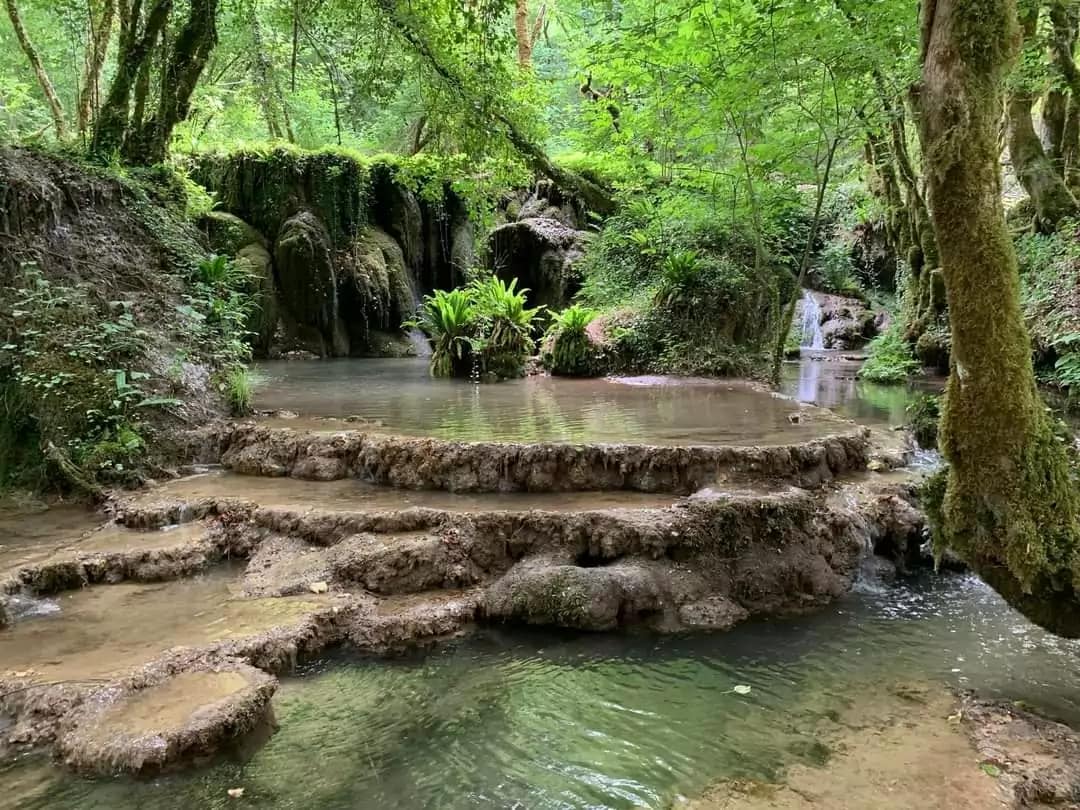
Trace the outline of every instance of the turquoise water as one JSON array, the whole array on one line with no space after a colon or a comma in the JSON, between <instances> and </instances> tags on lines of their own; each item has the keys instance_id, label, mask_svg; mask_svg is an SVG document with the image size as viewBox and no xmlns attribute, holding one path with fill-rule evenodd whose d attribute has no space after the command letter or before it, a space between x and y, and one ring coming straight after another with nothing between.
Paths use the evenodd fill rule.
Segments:
<instances>
[{"instance_id":1,"label":"turquoise water","mask_svg":"<svg viewBox=\"0 0 1080 810\"><path fill-rule=\"evenodd\" d=\"M489 629L447 645L388 662L340 653L307 663L299 677L287 679L275 701L280 731L246 761L224 761L193 773L149 781L78 779L35 758L0 772L5 799L22 808L188 808L241 806L379 810L485 808L663 808L723 777L775 778L791 762L819 763L829 755L817 733L822 720L893 682L928 681L978 689L983 695L1023 699L1058 717L1080 721L1080 644L1049 636L1011 611L995 594L973 578L953 576L857 594L820 613L795 620L749 623L725 634L666 637L639 635L586 635ZM242 804L226 797L231 787L245 788ZM752 687L745 697L731 691L738 684Z\"/></svg>"}]
</instances>

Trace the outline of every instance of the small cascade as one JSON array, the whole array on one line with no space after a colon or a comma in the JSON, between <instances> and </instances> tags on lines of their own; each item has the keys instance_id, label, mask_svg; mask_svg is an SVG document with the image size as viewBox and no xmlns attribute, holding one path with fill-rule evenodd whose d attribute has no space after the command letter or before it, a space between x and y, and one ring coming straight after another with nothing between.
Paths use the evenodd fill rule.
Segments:
<instances>
[{"instance_id":1,"label":"small cascade","mask_svg":"<svg viewBox=\"0 0 1080 810\"><path fill-rule=\"evenodd\" d=\"M61 612L61 608L58 602L50 599L39 598L25 593L11 594L7 599L6 604L7 612L12 620L21 620L55 615Z\"/></svg>"},{"instance_id":2,"label":"small cascade","mask_svg":"<svg viewBox=\"0 0 1080 810\"><path fill-rule=\"evenodd\" d=\"M802 335L801 348L805 349L818 350L824 349L824 343L821 322L822 313L820 305L811 290L804 290L802 300L802 320L801 329Z\"/></svg>"},{"instance_id":3,"label":"small cascade","mask_svg":"<svg viewBox=\"0 0 1080 810\"><path fill-rule=\"evenodd\" d=\"M407 328L406 334L408 339L414 348L415 356L420 357L430 357L432 350L427 338L419 328L415 327ZM408 285L411 293L414 315L419 314L422 304L422 300L418 291L419 287L419 280L410 277Z\"/></svg>"},{"instance_id":4,"label":"small cascade","mask_svg":"<svg viewBox=\"0 0 1080 810\"><path fill-rule=\"evenodd\" d=\"M431 354L431 348L427 339L421 331L415 327L407 330L406 334L408 339L414 348L416 357L429 357Z\"/></svg>"}]
</instances>

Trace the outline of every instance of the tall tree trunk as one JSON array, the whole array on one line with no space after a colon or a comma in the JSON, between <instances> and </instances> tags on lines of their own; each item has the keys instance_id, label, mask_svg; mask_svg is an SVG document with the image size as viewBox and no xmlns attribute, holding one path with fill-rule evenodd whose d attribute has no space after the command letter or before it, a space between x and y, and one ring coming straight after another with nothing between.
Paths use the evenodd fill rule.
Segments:
<instances>
[{"instance_id":1,"label":"tall tree trunk","mask_svg":"<svg viewBox=\"0 0 1080 810\"><path fill-rule=\"evenodd\" d=\"M1072 189L1080 188L1080 96L1070 93L1062 139L1062 159L1064 166L1064 177L1067 185Z\"/></svg>"},{"instance_id":2,"label":"tall tree trunk","mask_svg":"<svg viewBox=\"0 0 1080 810\"><path fill-rule=\"evenodd\" d=\"M101 74L105 61L113 27L116 8L116 0L103 0L101 14L95 19L93 12L93 4L87 5L91 30L87 45L83 83L80 93L77 114L77 127L80 135L85 135L88 131L99 100Z\"/></svg>"},{"instance_id":3,"label":"tall tree trunk","mask_svg":"<svg viewBox=\"0 0 1080 810\"><path fill-rule=\"evenodd\" d=\"M529 21L528 0L516 0L514 21L517 46L518 64L520 68L527 69L531 67L532 52L533 46Z\"/></svg>"},{"instance_id":4,"label":"tall tree trunk","mask_svg":"<svg viewBox=\"0 0 1080 810\"><path fill-rule=\"evenodd\" d=\"M106 100L102 107L95 125L92 149L99 154L109 155L122 149L129 128L132 91L152 54L154 45L166 23L172 8L172 0L154 0L154 4L147 13L146 20L140 33L139 26L141 18L141 0L131 0L130 6L125 3L121 6L121 22L117 65Z\"/></svg>"},{"instance_id":5,"label":"tall tree trunk","mask_svg":"<svg viewBox=\"0 0 1080 810\"><path fill-rule=\"evenodd\" d=\"M191 99L201 75L218 40L217 27L218 0L191 0L188 18L177 36L168 44L162 76L162 88L155 113L138 131L130 133L125 146L125 157L133 163L150 164L164 161L175 126L185 120L190 112Z\"/></svg>"},{"instance_id":6,"label":"tall tree trunk","mask_svg":"<svg viewBox=\"0 0 1080 810\"><path fill-rule=\"evenodd\" d=\"M47 102L57 138L62 139L66 137L67 129L65 113L52 83L36 49L29 37L22 20L16 0L5 0L8 14L20 46L28 60Z\"/></svg>"},{"instance_id":7,"label":"tall tree trunk","mask_svg":"<svg viewBox=\"0 0 1080 810\"><path fill-rule=\"evenodd\" d=\"M920 130L931 209L938 233L949 236L939 243L949 306L953 355L942 417L942 450L950 466L941 500L931 499L930 510L937 542L955 550L986 580L1029 617L1053 631L1070 635L1080 634L1080 608L1076 588L1080 581L1078 505L1064 446L1058 441L1035 385L1030 340L1021 314L1017 261L1004 218L997 135L1004 75L1016 53L1018 34L1015 0L922 0L922 82L916 91L920 112Z\"/></svg>"},{"instance_id":8,"label":"tall tree trunk","mask_svg":"<svg viewBox=\"0 0 1080 810\"><path fill-rule=\"evenodd\" d=\"M1063 176L1068 187L1073 188L1080 184L1080 95L1080 71L1075 62L1074 53L1080 31L1080 22L1076 7L1061 0L1055 0L1049 4L1049 16L1051 23L1050 50L1051 62L1069 90L1061 136L1060 157Z\"/></svg>"},{"instance_id":9,"label":"tall tree trunk","mask_svg":"<svg viewBox=\"0 0 1080 810\"><path fill-rule=\"evenodd\" d=\"M1053 231L1061 219L1075 215L1079 209L1076 201L1045 152L1033 125L1032 112L1034 97L1031 90L1020 81L1008 94L1007 108L1009 153L1015 173L1035 207L1035 225L1041 231ZM1024 38L1031 41L1036 33L1039 6L1033 4L1025 8L1021 21Z\"/></svg>"}]
</instances>

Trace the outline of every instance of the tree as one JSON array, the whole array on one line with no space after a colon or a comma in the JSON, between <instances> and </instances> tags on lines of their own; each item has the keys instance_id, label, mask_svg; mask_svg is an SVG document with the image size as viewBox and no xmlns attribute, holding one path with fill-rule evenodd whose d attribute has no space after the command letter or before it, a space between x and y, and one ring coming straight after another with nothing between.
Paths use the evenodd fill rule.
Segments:
<instances>
[{"instance_id":1,"label":"tree","mask_svg":"<svg viewBox=\"0 0 1080 810\"><path fill-rule=\"evenodd\" d=\"M192 96L217 40L218 0L191 0L186 20L176 35L170 38L164 33L173 8L173 0L156 0L144 13L141 0L121 4L117 69L94 131L93 150L105 154L120 152L129 162L146 164L159 162L165 157L175 126L187 118ZM146 118L150 90L151 61L156 52L161 58L160 79L156 109Z\"/></svg>"},{"instance_id":2,"label":"tree","mask_svg":"<svg viewBox=\"0 0 1080 810\"><path fill-rule=\"evenodd\" d=\"M63 139L67 133L67 125L64 110L50 78L35 47L30 39L22 19L17 0L5 0L8 14L20 46L29 61L37 81L47 101L57 139Z\"/></svg>"},{"instance_id":3,"label":"tree","mask_svg":"<svg viewBox=\"0 0 1080 810\"><path fill-rule=\"evenodd\" d=\"M1040 7L1032 0L1021 0L1020 13L1020 26L1027 51L1033 51L1012 78L1007 96L1008 139L1009 153L1017 176L1035 207L1035 223L1038 230L1052 231L1062 219L1073 216L1080 210L1057 167L1047 155L1033 125L1032 112L1042 71L1042 56L1036 36Z\"/></svg>"},{"instance_id":4,"label":"tree","mask_svg":"<svg viewBox=\"0 0 1080 810\"><path fill-rule=\"evenodd\" d=\"M1015 0L922 0L922 81L917 90L920 132L932 213L938 233L949 235L939 243L949 306L952 338L952 364L942 415L942 449L949 466L941 501L931 508L939 542L955 550L1011 603L1041 625L1065 635L1080 635L1080 571L1077 493L1064 446L1059 442L1036 388L1029 337L1022 319L1016 256L1004 220L997 134L1002 108L1002 84L1017 52L1019 33Z\"/></svg>"}]
</instances>

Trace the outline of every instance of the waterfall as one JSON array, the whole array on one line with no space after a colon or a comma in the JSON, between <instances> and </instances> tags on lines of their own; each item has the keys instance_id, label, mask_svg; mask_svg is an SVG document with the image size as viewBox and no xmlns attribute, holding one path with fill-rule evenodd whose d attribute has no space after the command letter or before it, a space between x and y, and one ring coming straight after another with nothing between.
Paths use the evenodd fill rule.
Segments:
<instances>
[{"instance_id":1,"label":"waterfall","mask_svg":"<svg viewBox=\"0 0 1080 810\"><path fill-rule=\"evenodd\" d=\"M431 348L426 336L416 326L406 330L406 335L413 347L417 357L431 357ZM422 302L420 292L420 280L410 273L407 277L409 290L411 294L414 317L420 310Z\"/></svg>"},{"instance_id":2,"label":"waterfall","mask_svg":"<svg viewBox=\"0 0 1080 810\"><path fill-rule=\"evenodd\" d=\"M820 306L812 291L804 289L802 300L801 348L819 350L824 348L823 335L821 328L821 320L822 314Z\"/></svg>"}]
</instances>

